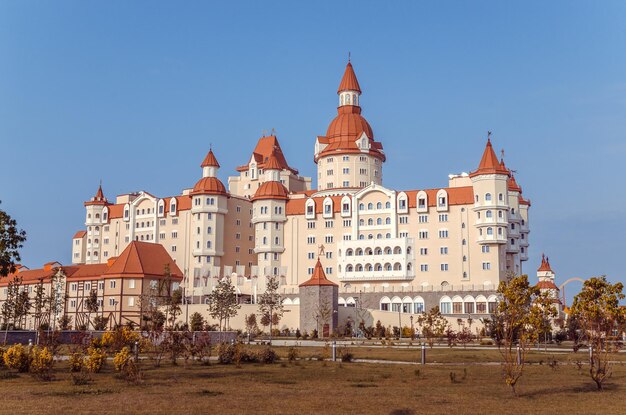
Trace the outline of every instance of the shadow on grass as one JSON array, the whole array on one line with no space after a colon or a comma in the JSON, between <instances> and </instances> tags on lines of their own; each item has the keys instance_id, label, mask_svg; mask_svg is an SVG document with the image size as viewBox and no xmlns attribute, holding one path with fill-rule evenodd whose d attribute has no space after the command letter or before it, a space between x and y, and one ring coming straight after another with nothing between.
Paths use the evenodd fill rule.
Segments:
<instances>
[{"instance_id":1,"label":"shadow on grass","mask_svg":"<svg viewBox=\"0 0 626 415\"><path fill-rule=\"evenodd\" d=\"M620 387L616 384L612 383L607 383L603 385L603 390L599 391L594 384L589 384L573 387L556 387L544 388L533 391L520 393L518 397L525 398L537 398L545 395L552 396L565 393L578 394L584 393L588 394L619 391Z\"/></svg>"}]
</instances>

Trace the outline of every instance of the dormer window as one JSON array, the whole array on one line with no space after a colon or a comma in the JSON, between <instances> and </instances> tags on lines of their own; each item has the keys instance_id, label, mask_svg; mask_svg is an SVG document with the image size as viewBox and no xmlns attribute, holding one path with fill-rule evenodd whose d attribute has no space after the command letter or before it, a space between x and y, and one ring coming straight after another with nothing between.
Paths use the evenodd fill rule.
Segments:
<instances>
[{"instance_id":1,"label":"dormer window","mask_svg":"<svg viewBox=\"0 0 626 415\"><path fill-rule=\"evenodd\" d=\"M438 202L438 206L441 207L445 207L447 203L446 202L446 198L445 196L443 197L439 197Z\"/></svg>"},{"instance_id":2,"label":"dormer window","mask_svg":"<svg viewBox=\"0 0 626 415\"><path fill-rule=\"evenodd\" d=\"M418 202L418 207L421 208L426 208L426 199L424 198L420 198Z\"/></svg>"}]
</instances>

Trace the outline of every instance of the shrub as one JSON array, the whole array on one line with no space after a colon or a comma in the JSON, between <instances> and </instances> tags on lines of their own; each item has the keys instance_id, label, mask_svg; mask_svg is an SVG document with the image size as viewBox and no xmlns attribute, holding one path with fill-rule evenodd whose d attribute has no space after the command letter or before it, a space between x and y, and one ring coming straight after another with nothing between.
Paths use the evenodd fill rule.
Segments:
<instances>
[{"instance_id":1,"label":"shrub","mask_svg":"<svg viewBox=\"0 0 626 415\"><path fill-rule=\"evenodd\" d=\"M103 367L105 363L107 356L105 352L101 348L89 347L87 354L88 356L85 362L85 366L89 372L94 373L99 373Z\"/></svg>"},{"instance_id":2,"label":"shrub","mask_svg":"<svg viewBox=\"0 0 626 415\"><path fill-rule=\"evenodd\" d=\"M265 364L269 364L273 363L279 359L276 353L272 348L268 347L260 351L258 354L259 361Z\"/></svg>"},{"instance_id":3,"label":"shrub","mask_svg":"<svg viewBox=\"0 0 626 415\"><path fill-rule=\"evenodd\" d=\"M288 352L287 357L289 362L293 362L297 360L299 356L299 351L298 349L294 347L290 347L288 350Z\"/></svg>"},{"instance_id":4,"label":"shrub","mask_svg":"<svg viewBox=\"0 0 626 415\"><path fill-rule=\"evenodd\" d=\"M354 356L353 353L352 353L346 349L342 349L340 353L340 357L342 362L351 362L354 360Z\"/></svg>"},{"instance_id":5,"label":"shrub","mask_svg":"<svg viewBox=\"0 0 626 415\"><path fill-rule=\"evenodd\" d=\"M296 329L295 335L297 339L299 339L303 336L302 335L299 329Z\"/></svg>"},{"instance_id":6,"label":"shrub","mask_svg":"<svg viewBox=\"0 0 626 415\"><path fill-rule=\"evenodd\" d=\"M28 372L30 364L30 357L28 353L24 347L20 343L10 347L4 352L3 359L4 363L7 368L11 369L16 370L21 373Z\"/></svg>"},{"instance_id":7,"label":"shrub","mask_svg":"<svg viewBox=\"0 0 626 415\"><path fill-rule=\"evenodd\" d=\"M117 329L113 331L108 331L103 334L101 340L101 345L106 348L113 352L117 352L121 350L126 346L130 347L134 346L135 342L140 340L140 337L138 333L132 330L132 328L126 326Z\"/></svg>"},{"instance_id":8,"label":"shrub","mask_svg":"<svg viewBox=\"0 0 626 415\"><path fill-rule=\"evenodd\" d=\"M41 349L36 346L32 348L31 354L30 371L33 375L42 380L50 380L53 363L53 356L51 352L45 347Z\"/></svg>"},{"instance_id":9,"label":"shrub","mask_svg":"<svg viewBox=\"0 0 626 415\"><path fill-rule=\"evenodd\" d=\"M117 371L122 371L127 364L131 357L130 351L128 347L124 347L115 355L113 360L115 369Z\"/></svg>"},{"instance_id":10,"label":"shrub","mask_svg":"<svg viewBox=\"0 0 626 415\"><path fill-rule=\"evenodd\" d=\"M480 345L483 346L492 345L494 344L492 340L484 339L483 338L480 342Z\"/></svg>"},{"instance_id":11,"label":"shrub","mask_svg":"<svg viewBox=\"0 0 626 415\"><path fill-rule=\"evenodd\" d=\"M85 364L84 354L78 351L77 352L71 353L69 356L69 364L70 372L74 373L79 372L82 370Z\"/></svg>"}]
</instances>

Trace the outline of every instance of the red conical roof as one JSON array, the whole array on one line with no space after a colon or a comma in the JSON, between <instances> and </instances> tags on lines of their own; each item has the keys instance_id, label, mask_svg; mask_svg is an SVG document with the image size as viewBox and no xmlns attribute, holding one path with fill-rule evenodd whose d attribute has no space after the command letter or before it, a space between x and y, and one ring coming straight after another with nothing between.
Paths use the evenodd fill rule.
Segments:
<instances>
[{"instance_id":1,"label":"red conical roof","mask_svg":"<svg viewBox=\"0 0 626 415\"><path fill-rule=\"evenodd\" d=\"M211 148L210 150L204 159L201 165L201 167L215 167L219 168L220 166Z\"/></svg>"},{"instance_id":2,"label":"red conical roof","mask_svg":"<svg viewBox=\"0 0 626 415\"><path fill-rule=\"evenodd\" d=\"M348 62L342 79L338 89L338 93L348 90L357 91L360 95L361 91L356 75L350 62Z\"/></svg>"},{"instance_id":3,"label":"red conical roof","mask_svg":"<svg viewBox=\"0 0 626 415\"><path fill-rule=\"evenodd\" d=\"M542 261L540 267L538 268L538 272L544 272L548 271L549 272L553 272L550 265L549 260L543 253L542 255Z\"/></svg>"},{"instance_id":4,"label":"red conical roof","mask_svg":"<svg viewBox=\"0 0 626 415\"><path fill-rule=\"evenodd\" d=\"M319 256L316 264L311 278L305 282L299 285L300 287L311 286L338 286L338 285L327 279L322 266Z\"/></svg>"},{"instance_id":5,"label":"red conical roof","mask_svg":"<svg viewBox=\"0 0 626 415\"><path fill-rule=\"evenodd\" d=\"M282 170L282 168L274 152L272 152L265 163L264 168L266 170Z\"/></svg>"},{"instance_id":6,"label":"red conical roof","mask_svg":"<svg viewBox=\"0 0 626 415\"><path fill-rule=\"evenodd\" d=\"M195 185L190 195L197 195L201 194L210 195L227 195L226 189L224 185L218 178L214 177L204 177L199 180Z\"/></svg>"},{"instance_id":7,"label":"red conical roof","mask_svg":"<svg viewBox=\"0 0 626 415\"><path fill-rule=\"evenodd\" d=\"M103 193L101 185L99 185L99 187L95 196L89 201L84 203L85 206L90 205L106 205L108 202L106 198Z\"/></svg>"},{"instance_id":8,"label":"red conical roof","mask_svg":"<svg viewBox=\"0 0 626 415\"><path fill-rule=\"evenodd\" d=\"M517 183L514 176L511 174L510 178L508 180L508 190L517 192L522 193L522 189L521 188Z\"/></svg>"},{"instance_id":9,"label":"red conical roof","mask_svg":"<svg viewBox=\"0 0 626 415\"><path fill-rule=\"evenodd\" d=\"M497 157L493 149L490 139L488 138L487 144L480 162L478 169L470 174L470 177L472 177L483 174L504 174L508 175L509 171L499 162Z\"/></svg>"}]
</instances>

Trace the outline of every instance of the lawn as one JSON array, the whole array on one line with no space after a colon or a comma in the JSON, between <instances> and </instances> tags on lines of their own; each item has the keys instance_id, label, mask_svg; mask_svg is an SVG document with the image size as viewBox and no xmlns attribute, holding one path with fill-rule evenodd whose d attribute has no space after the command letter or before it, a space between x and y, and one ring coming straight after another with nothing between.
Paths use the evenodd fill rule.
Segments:
<instances>
[{"instance_id":1,"label":"lawn","mask_svg":"<svg viewBox=\"0 0 626 415\"><path fill-rule=\"evenodd\" d=\"M626 362L618 362L604 392L597 392L584 369L564 362L553 366L535 363L528 366L518 386L520 397L514 397L501 379L501 368L497 365L448 364L444 365L413 365L329 362L305 359L290 364L283 359L275 364L210 365L206 366L196 364L173 366L167 362L155 369L148 360L141 363L144 380L139 384L130 384L116 376L110 361L102 373L92 375L92 380L86 385L73 385L65 362L58 362L55 368L55 380L45 383L25 374L15 377L4 370L0 379L1 413L134 413L307 414L393 414L444 413L467 414L486 413L509 414L587 414L591 413L624 414L623 400L626 395ZM373 351L365 349L351 349L358 356L362 353L369 356ZM300 348L302 357L314 351Z\"/></svg>"}]
</instances>

